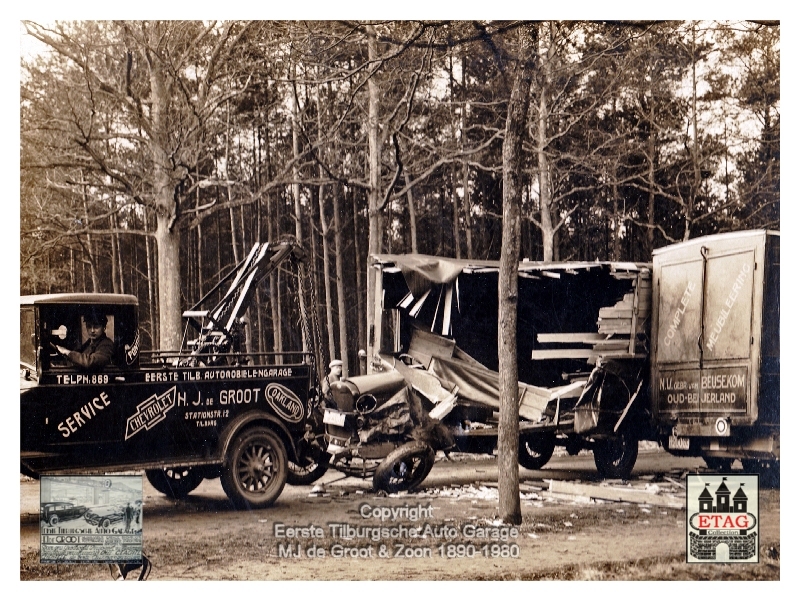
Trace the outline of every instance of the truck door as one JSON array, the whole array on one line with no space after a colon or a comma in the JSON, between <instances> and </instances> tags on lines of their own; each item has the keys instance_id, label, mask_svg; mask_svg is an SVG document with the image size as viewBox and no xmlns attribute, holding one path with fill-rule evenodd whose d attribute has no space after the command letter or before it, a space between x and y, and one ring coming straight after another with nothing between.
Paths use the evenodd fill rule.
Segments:
<instances>
[{"instance_id":1,"label":"truck door","mask_svg":"<svg viewBox=\"0 0 800 600\"><path fill-rule=\"evenodd\" d=\"M717 250L699 246L690 255L674 262L663 264L661 269L658 315L657 366L658 412L698 414L744 412L747 407L748 364L752 331L753 276L755 261L755 249Z\"/></svg>"},{"instance_id":2,"label":"truck door","mask_svg":"<svg viewBox=\"0 0 800 600\"><path fill-rule=\"evenodd\" d=\"M701 363L701 393L698 408L703 413L744 413L747 409L749 372L748 367L751 353L755 252L753 248L736 251L706 252L705 261L705 287L703 297L703 305Z\"/></svg>"}]
</instances>

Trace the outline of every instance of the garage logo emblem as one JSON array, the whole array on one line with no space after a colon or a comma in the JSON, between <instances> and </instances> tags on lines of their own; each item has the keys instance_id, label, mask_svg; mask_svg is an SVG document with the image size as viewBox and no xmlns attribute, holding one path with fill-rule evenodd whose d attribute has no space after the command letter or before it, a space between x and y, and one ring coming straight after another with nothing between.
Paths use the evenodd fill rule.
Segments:
<instances>
[{"instance_id":1,"label":"garage logo emblem","mask_svg":"<svg viewBox=\"0 0 800 600\"><path fill-rule=\"evenodd\" d=\"M725 475L703 474L689 474L687 478L687 563L759 563L758 499L759 483L758 474L729 474Z\"/></svg>"},{"instance_id":2,"label":"garage logo emblem","mask_svg":"<svg viewBox=\"0 0 800 600\"><path fill-rule=\"evenodd\" d=\"M172 387L171 389L160 395L153 395L143 402L137 405L137 412L127 419L125 440L127 440L139 432L144 429L148 430L165 419L167 412L176 405L176 387Z\"/></svg>"}]
</instances>

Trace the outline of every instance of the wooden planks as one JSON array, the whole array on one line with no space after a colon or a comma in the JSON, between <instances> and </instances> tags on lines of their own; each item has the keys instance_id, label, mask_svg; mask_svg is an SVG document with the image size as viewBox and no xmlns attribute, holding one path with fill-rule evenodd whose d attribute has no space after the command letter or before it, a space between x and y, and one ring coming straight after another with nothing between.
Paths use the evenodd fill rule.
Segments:
<instances>
[{"instance_id":1,"label":"wooden planks","mask_svg":"<svg viewBox=\"0 0 800 600\"><path fill-rule=\"evenodd\" d=\"M537 336L537 341L541 343L574 343L591 344L597 341L605 339L603 335L598 333L539 333Z\"/></svg>"},{"instance_id":2,"label":"wooden planks","mask_svg":"<svg viewBox=\"0 0 800 600\"><path fill-rule=\"evenodd\" d=\"M685 508L685 498L672 495L662 495L641 490L608 486L567 482L551 479L549 492L614 501L628 502L681 509Z\"/></svg>"},{"instance_id":3,"label":"wooden planks","mask_svg":"<svg viewBox=\"0 0 800 600\"><path fill-rule=\"evenodd\" d=\"M622 299L613 306L601 308L598 315L598 332L607 336L618 335L625 335L629 338L634 335L644 333L645 324L650 314L650 306L652 295L652 284L649 274L640 274L636 281L633 291L625 294Z\"/></svg>"},{"instance_id":4,"label":"wooden planks","mask_svg":"<svg viewBox=\"0 0 800 600\"><path fill-rule=\"evenodd\" d=\"M534 360L555 359L588 359L592 357L595 352L591 349L568 349L559 349L533 350L531 358Z\"/></svg>"},{"instance_id":5,"label":"wooden planks","mask_svg":"<svg viewBox=\"0 0 800 600\"><path fill-rule=\"evenodd\" d=\"M452 358L455 346L455 341L427 332L423 330L415 329L412 333L408 354L420 362L426 369L430 364L432 356L438 356L446 358Z\"/></svg>"}]
</instances>

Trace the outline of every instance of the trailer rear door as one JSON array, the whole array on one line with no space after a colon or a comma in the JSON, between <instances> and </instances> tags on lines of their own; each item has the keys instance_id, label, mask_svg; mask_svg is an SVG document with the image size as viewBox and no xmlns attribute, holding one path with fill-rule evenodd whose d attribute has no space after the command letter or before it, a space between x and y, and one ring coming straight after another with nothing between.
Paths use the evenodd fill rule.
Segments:
<instances>
[{"instance_id":1,"label":"trailer rear door","mask_svg":"<svg viewBox=\"0 0 800 600\"><path fill-rule=\"evenodd\" d=\"M697 244L680 252L677 259L671 260L667 253L661 261L658 307L657 346L656 357L658 412L704 415L730 415L747 413L748 407L753 326L754 276L756 260L754 244L750 243L733 247L729 245Z\"/></svg>"}]
</instances>

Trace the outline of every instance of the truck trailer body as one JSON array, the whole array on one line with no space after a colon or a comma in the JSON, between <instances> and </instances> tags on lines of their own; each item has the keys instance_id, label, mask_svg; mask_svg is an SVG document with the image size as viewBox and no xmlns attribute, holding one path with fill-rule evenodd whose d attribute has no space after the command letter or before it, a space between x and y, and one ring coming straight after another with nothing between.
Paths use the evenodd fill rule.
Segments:
<instances>
[{"instance_id":1,"label":"truck trailer body","mask_svg":"<svg viewBox=\"0 0 800 600\"><path fill-rule=\"evenodd\" d=\"M652 411L659 440L669 452L678 455L703 456L710 467L729 468L733 460L740 458L746 470L778 472L780 453L779 431L780 409L780 234L772 231L745 231L702 237L656 250L653 256L653 292L651 350L651 393Z\"/></svg>"}]
</instances>

